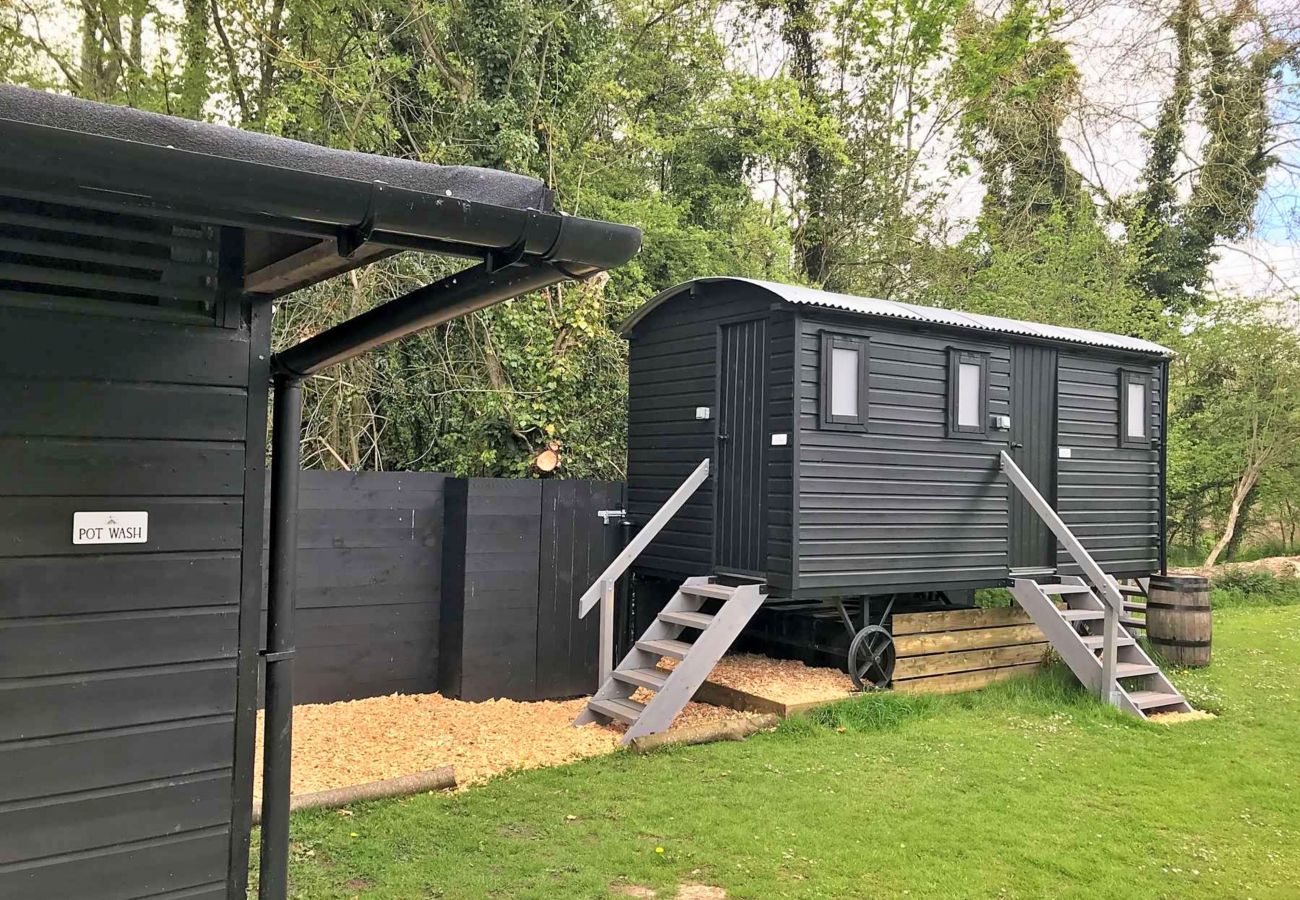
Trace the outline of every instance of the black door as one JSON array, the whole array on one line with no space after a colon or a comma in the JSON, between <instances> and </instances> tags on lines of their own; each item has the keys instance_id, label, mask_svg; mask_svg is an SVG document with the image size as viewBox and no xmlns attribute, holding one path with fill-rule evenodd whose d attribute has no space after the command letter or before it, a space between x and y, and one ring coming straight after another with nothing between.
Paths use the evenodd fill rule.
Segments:
<instances>
[{"instance_id":1,"label":"black door","mask_svg":"<svg viewBox=\"0 0 1300 900\"><path fill-rule=\"evenodd\" d=\"M765 318L724 324L720 329L716 472L715 477L715 567L718 571L754 575L765 571L765 507L766 487L764 461L765 376L767 343Z\"/></svg>"},{"instance_id":2,"label":"black door","mask_svg":"<svg viewBox=\"0 0 1300 900\"><path fill-rule=\"evenodd\" d=\"M1013 459L1048 502L1055 505L1054 483L1056 412L1056 351L1049 348L1025 345L1012 347L1011 452ZM1011 495L1009 565L1013 571L1054 570L1056 565L1055 537L1014 487L1009 489Z\"/></svg>"}]
</instances>

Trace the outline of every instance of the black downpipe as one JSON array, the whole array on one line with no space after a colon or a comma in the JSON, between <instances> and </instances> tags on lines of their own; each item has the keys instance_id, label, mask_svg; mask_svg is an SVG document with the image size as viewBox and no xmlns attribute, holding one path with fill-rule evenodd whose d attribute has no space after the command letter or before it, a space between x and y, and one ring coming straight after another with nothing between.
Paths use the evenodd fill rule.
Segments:
<instances>
[{"instance_id":1,"label":"black downpipe","mask_svg":"<svg viewBox=\"0 0 1300 900\"><path fill-rule=\"evenodd\" d=\"M287 894L290 783L292 744L295 582L297 550L297 514L301 451L302 393L299 379L279 374L274 379L274 400L272 446L272 482L269 545L269 583L265 677L265 724L259 896L262 900L283 900Z\"/></svg>"},{"instance_id":2,"label":"black downpipe","mask_svg":"<svg viewBox=\"0 0 1300 900\"><path fill-rule=\"evenodd\" d=\"M1167 511L1167 451L1169 440L1168 428L1169 424L1169 392L1170 360L1164 359L1161 369L1161 397L1160 420L1161 435L1159 451L1158 546L1158 564L1160 575L1167 575L1167 550L1168 534Z\"/></svg>"}]
</instances>

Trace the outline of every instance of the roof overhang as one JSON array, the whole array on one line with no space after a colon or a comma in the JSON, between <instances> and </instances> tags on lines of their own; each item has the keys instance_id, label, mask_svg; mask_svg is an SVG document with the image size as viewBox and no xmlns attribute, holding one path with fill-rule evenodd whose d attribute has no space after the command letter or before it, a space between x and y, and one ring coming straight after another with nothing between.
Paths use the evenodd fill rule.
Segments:
<instances>
[{"instance_id":1,"label":"roof overhang","mask_svg":"<svg viewBox=\"0 0 1300 900\"><path fill-rule=\"evenodd\" d=\"M625 337L646 317L664 303L699 286L725 284L747 285L768 293L776 300L797 305L812 306L861 316L900 320L925 325L1014 336L1044 341L1080 345L1167 357L1174 356L1174 351L1159 344L1135 337L962 312L885 300L833 293L800 286L735 277L706 277L685 282L663 291L636 310L619 327Z\"/></svg>"},{"instance_id":2,"label":"roof overhang","mask_svg":"<svg viewBox=\"0 0 1300 900\"><path fill-rule=\"evenodd\" d=\"M641 231L631 226L567 216L549 209L549 192L534 180L478 168L424 166L408 161L386 160L403 167L390 170L368 154L351 154L192 122L184 126L204 137L213 130L238 150L244 147L231 134L249 137L254 150L273 140L276 154L258 152L259 159L241 158L24 120L35 115L31 98L52 96L15 88L0 88L0 142L7 150L0 162L0 188L8 195L241 228L245 234L245 282L247 291L274 297L406 249L481 260L489 273L510 265L541 262L554 267L558 279L581 277L627 262L640 248ZM55 97L59 110L88 108L102 116L117 115L155 127L174 127L175 119ZM356 172L396 176L403 184L344 175L354 159ZM412 175L423 168L431 172L426 182ZM539 203L540 208L494 203ZM438 194L412 185L443 188Z\"/></svg>"}]
</instances>

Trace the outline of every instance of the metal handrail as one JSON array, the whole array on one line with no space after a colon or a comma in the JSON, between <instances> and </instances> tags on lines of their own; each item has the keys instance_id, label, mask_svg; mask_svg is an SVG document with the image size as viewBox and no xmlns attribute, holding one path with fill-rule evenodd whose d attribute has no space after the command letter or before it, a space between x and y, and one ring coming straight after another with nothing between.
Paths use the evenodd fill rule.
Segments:
<instances>
[{"instance_id":1,"label":"metal handrail","mask_svg":"<svg viewBox=\"0 0 1300 900\"><path fill-rule=\"evenodd\" d=\"M1101 691L1104 699L1115 703L1116 640L1118 635L1118 623L1124 607L1124 598L1115 579L1103 571L1099 565L1006 451L1000 451L1001 469L1011 483L1029 503L1037 515L1049 528L1082 570L1086 578L1100 591L1104 606L1102 673Z\"/></svg>"},{"instance_id":2,"label":"metal handrail","mask_svg":"<svg viewBox=\"0 0 1300 900\"><path fill-rule=\"evenodd\" d=\"M707 478L710 470L710 461L706 457L629 543L625 549L614 559L579 599L578 618L585 617L601 596L603 586L617 581Z\"/></svg>"}]
</instances>

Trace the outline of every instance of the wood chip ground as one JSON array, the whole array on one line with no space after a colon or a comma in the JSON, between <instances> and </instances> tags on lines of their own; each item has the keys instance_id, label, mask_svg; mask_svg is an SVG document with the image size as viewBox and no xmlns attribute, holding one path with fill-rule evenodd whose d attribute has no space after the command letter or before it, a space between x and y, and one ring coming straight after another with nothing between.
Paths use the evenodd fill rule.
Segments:
<instances>
[{"instance_id":1,"label":"wood chip ground","mask_svg":"<svg viewBox=\"0 0 1300 900\"><path fill-rule=\"evenodd\" d=\"M498 700L474 703L447 699L438 694L397 695L295 707L292 793L301 794L402 776L446 765L454 766L459 786L473 785L510 770L557 765L615 751L624 728L591 724L577 729L571 725L586 700L527 702ZM854 691L850 679L839 671L807 667L801 662L742 654L724 658L709 680L790 703L845 697ZM750 715L738 711L692 702L677 718L674 729ZM259 713L256 772L261 772L262 727ZM260 777L254 789L260 795Z\"/></svg>"},{"instance_id":2,"label":"wood chip ground","mask_svg":"<svg viewBox=\"0 0 1300 900\"><path fill-rule=\"evenodd\" d=\"M473 703L446 699L438 694L387 696L327 704L300 705L294 708L292 794L301 794L401 776L446 765L454 766L459 786L475 785L507 771L562 764L615 751L624 728L596 725L574 728L571 723L583 708L584 700L524 703L506 700ZM678 717L674 728L748 715L692 702ZM261 772L262 728L259 714L256 772ZM260 779L255 779L255 793L260 796Z\"/></svg>"},{"instance_id":3,"label":"wood chip ground","mask_svg":"<svg viewBox=\"0 0 1300 900\"><path fill-rule=\"evenodd\" d=\"M722 658L709 677L707 681L764 698L790 705L844 699L855 694L856 690L848 675L836 669L806 666L802 661L775 659L756 654L736 654ZM663 660L660 665L664 668L671 668L674 660Z\"/></svg>"}]
</instances>

